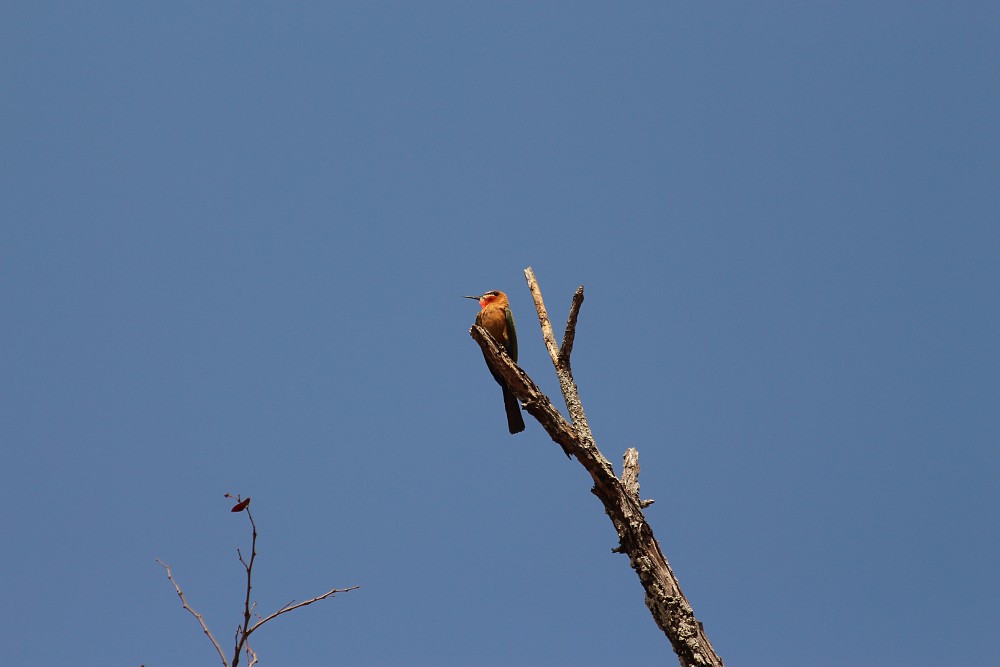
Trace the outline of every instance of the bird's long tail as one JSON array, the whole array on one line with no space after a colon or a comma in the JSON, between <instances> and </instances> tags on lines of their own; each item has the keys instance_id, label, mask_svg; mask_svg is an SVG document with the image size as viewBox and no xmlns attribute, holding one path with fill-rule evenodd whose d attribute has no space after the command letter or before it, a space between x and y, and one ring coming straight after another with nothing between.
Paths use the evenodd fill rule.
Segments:
<instances>
[{"instance_id":1,"label":"bird's long tail","mask_svg":"<svg viewBox=\"0 0 1000 667\"><path fill-rule=\"evenodd\" d=\"M504 386L502 386L503 396L508 424L509 433L513 434L521 432L525 430L525 423L522 417L519 403L515 396Z\"/></svg>"}]
</instances>

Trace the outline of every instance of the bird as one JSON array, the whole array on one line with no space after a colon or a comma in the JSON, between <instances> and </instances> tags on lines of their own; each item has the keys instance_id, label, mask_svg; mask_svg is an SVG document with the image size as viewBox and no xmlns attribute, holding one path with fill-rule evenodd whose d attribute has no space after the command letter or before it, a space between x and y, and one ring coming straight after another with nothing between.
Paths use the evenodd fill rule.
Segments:
<instances>
[{"instance_id":1,"label":"bird","mask_svg":"<svg viewBox=\"0 0 1000 667\"><path fill-rule=\"evenodd\" d=\"M477 300L481 308L474 323L487 331L504 349L516 364L518 354L517 339L513 316L509 306L509 299L503 291L493 290L478 296L463 296L467 298ZM486 361L491 373L502 389L509 433L514 434L524 431L525 426L517 398L513 395L501 375L494 370Z\"/></svg>"}]
</instances>

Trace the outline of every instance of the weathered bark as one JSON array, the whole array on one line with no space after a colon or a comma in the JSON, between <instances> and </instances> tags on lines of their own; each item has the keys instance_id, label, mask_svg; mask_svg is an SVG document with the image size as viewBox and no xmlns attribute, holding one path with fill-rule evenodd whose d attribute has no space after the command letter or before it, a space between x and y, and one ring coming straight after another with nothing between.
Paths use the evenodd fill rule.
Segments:
<instances>
[{"instance_id":1,"label":"weathered bark","mask_svg":"<svg viewBox=\"0 0 1000 667\"><path fill-rule=\"evenodd\" d=\"M600 499L618 534L620 544L613 551L626 554L646 593L646 603L656 623L669 639L682 667L697 666L722 667L723 662L716 654L704 631L702 624L697 620L641 510L653 502L640 500L638 478L638 452L631 448L626 452L622 479L617 478L610 463L598 450L589 427L572 373L570 362L578 314L583 301L583 287L578 288L573 298L561 349L557 345L537 281L530 267L524 271L538 314L544 340L554 366L572 423L566 420L528 375L518 367L486 331L477 326L469 332L482 349L487 361L505 380L512 392L568 456L575 456L590 474L594 482L592 492Z\"/></svg>"}]
</instances>

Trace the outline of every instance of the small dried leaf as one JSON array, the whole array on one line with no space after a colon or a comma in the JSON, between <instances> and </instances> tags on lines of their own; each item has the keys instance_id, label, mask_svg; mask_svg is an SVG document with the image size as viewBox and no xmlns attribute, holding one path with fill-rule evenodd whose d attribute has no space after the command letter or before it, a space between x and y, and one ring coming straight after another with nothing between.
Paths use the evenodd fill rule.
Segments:
<instances>
[{"instance_id":1,"label":"small dried leaf","mask_svg":"<svg viewBox=\"0 0 1000 667\"><path fill-rule=\"evenodd\" d=\"M231 510L231 512L240 512L247 508L250 502L250 497L246 498L234 506Z\"/></svg>"}]
</instances>

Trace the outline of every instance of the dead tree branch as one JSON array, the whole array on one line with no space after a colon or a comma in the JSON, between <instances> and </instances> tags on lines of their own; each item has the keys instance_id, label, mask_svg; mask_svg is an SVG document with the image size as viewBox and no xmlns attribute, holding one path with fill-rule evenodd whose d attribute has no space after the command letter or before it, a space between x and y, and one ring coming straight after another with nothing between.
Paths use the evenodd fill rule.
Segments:
<instances>
[{"instance_id":1,"label":"dead tree branch","mask_svg":"<svg viewBox=\"0 0 1000 667\"><path fill-rule=\"evenodd\" d=\"M487 361L504 379L513 393L567 455L576 456L594 480L592 492L600 499L618 534L619 544L613 551L626 554L645 591L646 603L656 623L669 639L682 667L722 667L723 663L714 650L683 592L641 509L653 502L640 500L638 478L638 453L634 448L626 452L622 479L616 477L611 465L598 449L587 421L572 372L570 362L578 316L583 300L583 286L578 288L573 298L562 345L557 345L537 281L530 266L524 272L537 310L544 341L554 366L572 423L566 420L526 373L518 367L485 330L475 325L469 333L482 349Z\"/></svg>"}]
</instances>

